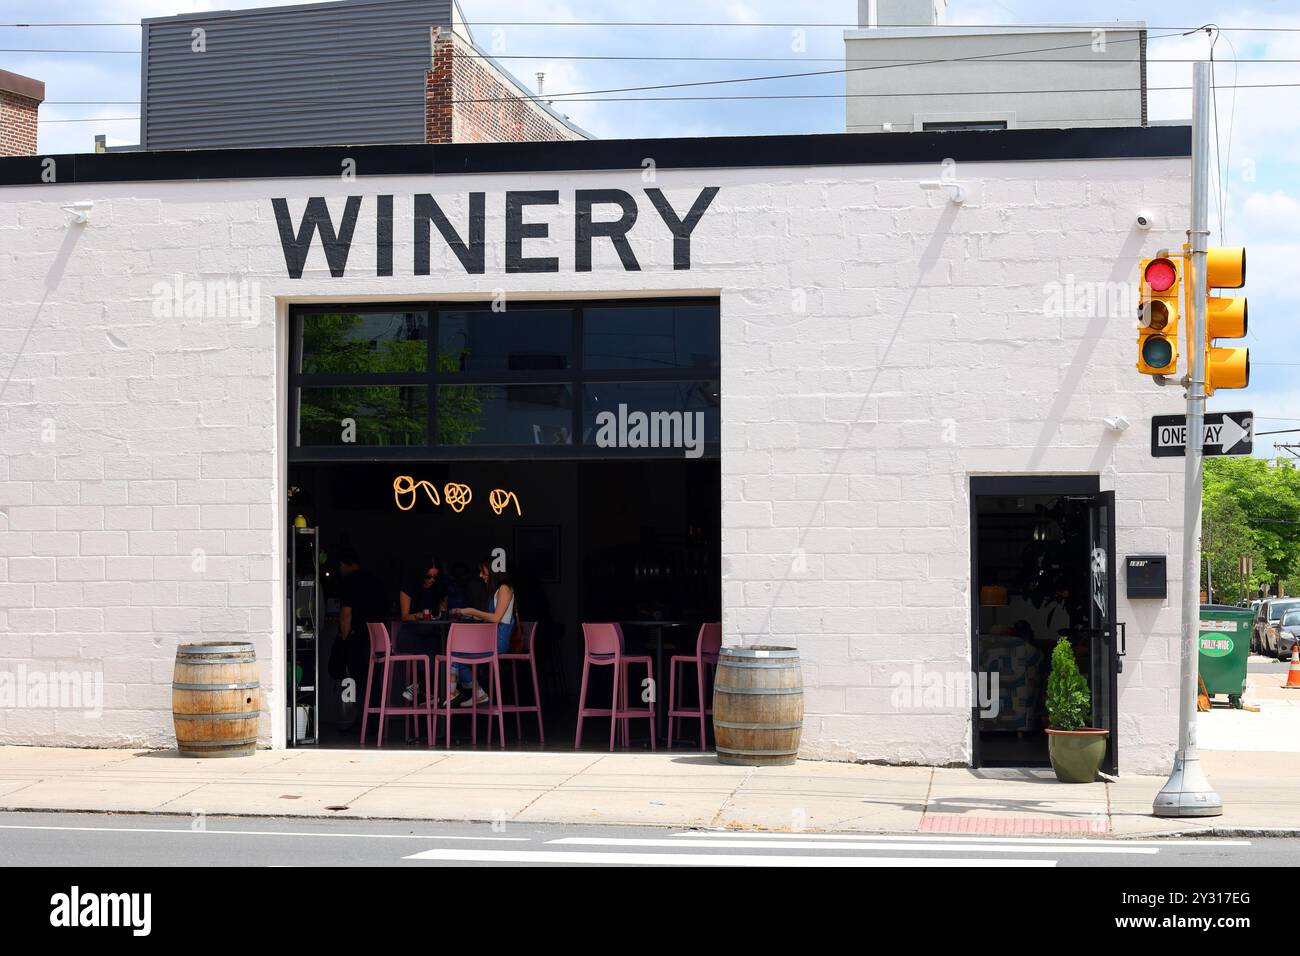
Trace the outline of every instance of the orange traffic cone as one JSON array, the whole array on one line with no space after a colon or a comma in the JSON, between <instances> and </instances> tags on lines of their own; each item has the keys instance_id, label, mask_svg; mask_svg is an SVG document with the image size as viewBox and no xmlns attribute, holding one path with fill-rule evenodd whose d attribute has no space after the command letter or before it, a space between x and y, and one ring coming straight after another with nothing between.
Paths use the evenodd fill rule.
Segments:
<instances>
[{"instance_id":1,"label":"orange traffic cone","mask_svg":"<svg viewBox=\"0 0 1300 956\"><path fill-rule=\"evenodd\" d=\"M1285 689L1300 689L1300 645L1293 644L1290 664L1287 681L1282 687Z\"/></svg>"}]
</instances>

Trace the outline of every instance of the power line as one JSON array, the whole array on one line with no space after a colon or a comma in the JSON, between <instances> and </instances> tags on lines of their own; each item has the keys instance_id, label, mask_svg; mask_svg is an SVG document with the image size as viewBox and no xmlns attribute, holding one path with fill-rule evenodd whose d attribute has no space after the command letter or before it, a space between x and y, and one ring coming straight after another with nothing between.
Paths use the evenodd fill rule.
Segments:
<instances>
[{"instance_id":1,"label":"power line","mask_svg":"<svg viewBox=\"0 0 1300 956\"><path fill-rule=\"evenodd\" d=\"M708 21L515 21L462 21L469 27L512 26L537 27L625 27L648 28L670 27L789 28L831 28L861 30L873 29L856 22ZM891 25L887 28L954 30L988 29L1007 30L1075 31L1091 29L1124 31L1149 30L1195 31L1203 29L1204 25L1170 26L1135 25L1121 21L1090 22L949 24L916 23ZM139 21L105 22L58 22L0 23L0 28L31 29L58 28L142 27ZM1282 26L1231 26L1219 28L1225 32L1300 32L1300 27ZM175 25L188 20L203 20L219 10L167 18Z\"/></svg>"},{"instance_id":2,"label":"power line","mask_svg":"<svg viewBox=\"0 0 1300 956\"><path fill-rule=\"evenodd\" d=\"M841 67L832 69L697 81L684 82L548 94L546 98L551 100L578 95L593 95L719 85L821 76L844 75L851 73L868 72L911 66L922 66L952 63L985 61L1004 62L1006 58L1021 54L1042 53L1093 47L1093 42L1068 44L1035 49L974 54L960 57L942 57L920 60L906 60L871 66ZM1114 40L1112 44L1138 42L1139 38ZM1152 39L1160 39L1176 34L1166 34ZM488 54L479 54L489 60Z\"/></svg>"},{"instance_id":3,"label":"power line","mask_svg":"<svg viewBox=\"0 0 1300 956\"><path fill-rule=\"evenodd\" d=\"M469 59L622 62L765 62L840 63L845 62L910 64L914 59L906 57L865 57L844 55L833 57L805 56L743 56L659 55L562 54L544 53L506 54L481 52L477 53L451 53L452 57ZM140 56L139 49L4 48L0 48L0 53L118 55ZM999 55L1007 60L977 60L968 62L1061 63L1099 63L1098 57L1069 57L1033 58L1021 56L1018 50ZM430 54L406 54L360 51L348 51L349 59L378 59L387 62L406 60L430 61ZM278 51L266 50L256 52L256 57L295 57L318 60L320 53L312 51ZM1252 57L1236 60L1240 64L1300 64L1300 58L1276 57ZM1201 62L1203 58L1147 58L1147 64L1183 64ZM1113 64L1125 61L1106 61Z\"/></svg>"},{"instance_id":4,"label":"power line","mask_svg":"<svg viewBox=\"0 0 1300 956\"><path fill-rule=\"evenodd\" d=\"M1138 92L1141 87L1107 87L1103 88L1075 88L1060 90L1041 90L1035 89L992 91L901 92L875 93L779 94L657 97L586 97L581 94L546 94L543 100L554 105L581 102L662 102L829 99L888 97L953 96L970 95L983 96L1082 93ZM1264 89L1300 87L1300 82L1287 83L1222 85L1219 89ZM460 105L508 102L518 97L500 97L451 100L451 105ZM1190 86L1146 87L1149 92L1190 91Z\"/></svg>"},{"instance_id":5,"label":"power line","mask_svg":"<svg viewBox=\"0 0 1300 956\"><path fill-rule=\"evenodd\" d=\"M507 96L448 100L449 105L477 105L507 103L523 100L536 100L555 107L571 103L738 102L787 101L894 97L1047 95L1071 93L1115 93L1138 92L1141 87L1074 88L1058 90L1029 89L992 91L982 90L870 93L696 95L678 96L589 96L577 93L536 95L525 93ZM127 117L101 117L38 119L38 123L105 122L140 120L139 115ZM1300 82L1288 83L1223 85L1220 89L1261 89L1300 88ZM315 115L326 109L338 111L338 104L333 103L313 109L279 110L276 115ZM1191 86L1148 87L1148 92L1189 91ZM1130 122L1133 116L1120 117L1088 117L1094 121ZM105 101L96 105L128 105L139 101ZM228 100L228 104L247 110L246 101Z\"/></svg>"}]
</instances>

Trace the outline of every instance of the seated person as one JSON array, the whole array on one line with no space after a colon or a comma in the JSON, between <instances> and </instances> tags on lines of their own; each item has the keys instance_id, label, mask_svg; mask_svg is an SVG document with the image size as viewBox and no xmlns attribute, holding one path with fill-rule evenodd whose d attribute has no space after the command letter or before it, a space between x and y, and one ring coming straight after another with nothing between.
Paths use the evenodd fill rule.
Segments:
<instances>
[{"instance_id":1,"label":"seated person","mask_svg":"<svg viewBox=\"0 0 1300 956\"><path fill-rule=\"evenodd\" d=\"M402 623L423 621L426 611L431 619L438 617L446 610L447 598L447 588L442 575L440 558L430 555L422 562L423 570L405 584L399 591L399 609L400 619ZM422 629L399 628L395 640L395 651L402 654L422 654L431 653L427 640L428 635L419 633ZM419 694L418 682L407 687L402 695L407 702L414 702Z\"/></svg>"},{"instance_id":2,"label":"seated person","mask_svg":"<svg viewBox=\"0 0 1300 956\"><path fill-rule=\"evenodd\" d=\"M492 559L486 558L479 564L479 576L490 595L486 612L472 607L454 608L450 611L453 616L464 616L479 622L494 624L497 628L497 649L500 654L508 651L512 634L517 622L514 591L506 573L491 570ZM447 692L453 706L470 706L476 696L480 707L490 701L486 692L473 681L473 666L466 664L456 664L449 673Z\"/></svg>"},{"instance_id":3,"label":"seated person","mask_svg":"<svg viewBox=\"0 0 1300 956\"><path fill-rule=\"evenodd\" d=\"M400 619L405 622L423 620L426 610L430 617L438 617L445 611L447 602L447 587L442 578L440 559L431 556L423 565L423 570L402 587L399 594Z\"/></svg>"}]
</instances>

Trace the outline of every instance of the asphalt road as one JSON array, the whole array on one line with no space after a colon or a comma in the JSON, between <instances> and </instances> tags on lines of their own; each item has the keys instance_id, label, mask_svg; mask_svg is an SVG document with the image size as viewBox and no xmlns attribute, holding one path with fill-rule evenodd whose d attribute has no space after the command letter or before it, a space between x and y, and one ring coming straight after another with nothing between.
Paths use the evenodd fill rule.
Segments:
<instances>
[{"instance_id":1,"label":"asphalt road","mask_svg":"<svg viewBox=\"0 0 1300 956\"><path fill-rule=\"evenodd\" d=\"M210 818L200 823L170 816L0 813L0 866L203 866L335 866L600 865L907 867L989 866L1006 867L1103 866L1146 867L1294 866L1300 863L1300 840L1279 838L1246 840L1200 839L1138 841L1067 838L838 834L787 834L621 827L409 823L392 821Z\"/></svg>"}]
</instances>

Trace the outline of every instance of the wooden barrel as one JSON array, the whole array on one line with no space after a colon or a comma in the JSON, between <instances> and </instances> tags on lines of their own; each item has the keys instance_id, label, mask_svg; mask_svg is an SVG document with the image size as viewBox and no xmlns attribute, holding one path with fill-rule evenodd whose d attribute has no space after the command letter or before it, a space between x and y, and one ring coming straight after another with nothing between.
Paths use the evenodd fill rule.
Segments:
<instances>
[{"instance_id":1,"label":"wooden barrel","mask_svg":"<svg viewBox=\"0 0 1300 956\"><path fill-rule=\"evenodd\" d=\"M188 756L232 757L252 754L257 744L260 704L260 688L254 647L251 643L208 642L179 645L176 655L173 682L173 715L179 753Z\"/></svg>"},{"instance_id":2,"label":"wooden barrel","mask_svg":"<svg viewBox=\"0 0 1300 956\"><path fill-rule=\"evenodd\" d=\"M802 674L797 650L789 647L753 646L721 648L714 688L713 720L718 760L722 764L753 766L794 765L800 742L803 713Z\"/></svg>"}]
</instances>

